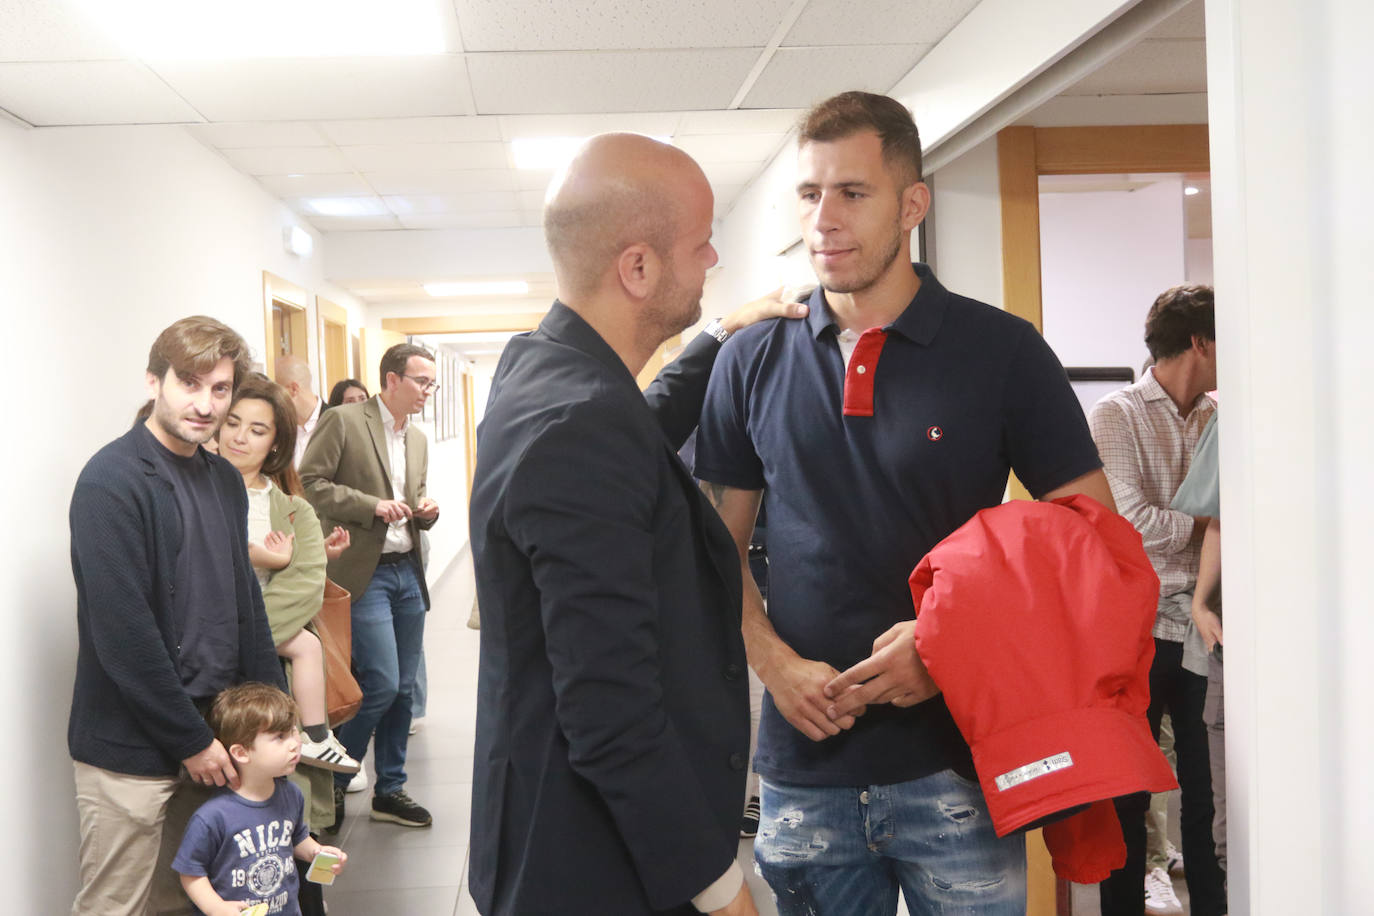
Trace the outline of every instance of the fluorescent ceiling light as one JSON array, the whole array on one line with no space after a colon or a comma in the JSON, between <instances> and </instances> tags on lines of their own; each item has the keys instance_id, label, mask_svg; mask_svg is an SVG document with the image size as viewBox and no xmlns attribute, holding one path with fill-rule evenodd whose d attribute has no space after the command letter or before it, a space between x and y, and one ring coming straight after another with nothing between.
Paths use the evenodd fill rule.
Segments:
<instances>
[{"instance_id":1,"label":"fluorescent ceiling light","mask_svg":"<svg viewBox=\"0 0 1374 916\"><path fill-rule=\"evenodd\" d=\"M383 215L390 213L380 199L373 197L342 197L340 198L312 198L304 201L305 206L318 215L336 217L354 217Z\"/></svg>"},{"instance_id":2,"label":"fluorescent ceiling light","mask_svg":"<svg viewBox=\"0 0 1374 916\"><path fill-rule=\"evenodd\" d=\"M1194 196L1200 193L1199 187L1191 186L1186 186L1184 189L1184 194L1187 196Z\"/></svg>"},{"instance_id":3,"label":"fluorescent ceiling light","mask_svg":"<svg viewBox=\"0 0 1374 916\"><path fill-rule=\"evenodd\" d=\"M208 0L77 0L90 17L134 56L149 59L201 60L276 57L367 56L440 54L446 51L438 0L389 0L384 5L371 0L237 0L233 3L213 3Z\"/></svg>"},{"instance_id":4,"label":"fluorescent ceiling light","mask_svg":"<svg viewBox=\"0 0 1374 916\"><path fill-rule=\"evenodd\" d=\"M511 139L511 144L514 162L517 169L530 170L557 170L565 166L589 137L532 137ZM672 143L671 137L657 136L652 138L664 143Z\"/></svg>"},{"instance_id":5,"label":"fluorescent ceiling light","mask_svg":"<svg viewBox=\"0 0 1374 916\"><path fill-rule=\"evenodd\" d=\"M491 295L526 295L529 291L529 284L524 281L475 281L473 282L440 282L423 284L426 292L433 297L445 297Z\"/></svg>"}]
</instances>

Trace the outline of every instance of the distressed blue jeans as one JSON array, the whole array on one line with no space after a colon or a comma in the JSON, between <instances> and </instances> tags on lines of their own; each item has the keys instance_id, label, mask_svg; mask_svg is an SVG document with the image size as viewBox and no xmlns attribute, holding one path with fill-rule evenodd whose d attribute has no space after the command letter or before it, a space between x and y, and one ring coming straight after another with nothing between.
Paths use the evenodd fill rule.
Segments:
<instances>
[{"instance_id":1,"label":"distressed blue jeans","mask_svg":"<svg viewBox=\"0 0 1374 916\"><path fill-rule=\"evenodd\" d=\"M336 735L354 759L362 760L375 734L375 795L396 793L406 782L405 763L412 712L412 693L422 651L425 610L416 571L410 562L378 566L366 590L353 600L351 611L353 667L364 697L357 715L336 729ZM351 776L336 773L335 785L346 785Z\"/></svg>"},{"instance_id":2,"label":"distressed blue jeans","mask_svg":"<svg viewBox=\"0 0 1374 916\"><path fill-rule=\"evenodd\" d=\"M776 896L780 916L890 916L896 912L899 887L911 916L930 914L977 914L981 916L1023 916L1026 905L1026 865L1024 839L1019 833L998 840L979 787L949 769L920 779L894 784L863 787L814 787L762 781L760 830L755 843L755 862Z\"/></svg>"}]
</instances>

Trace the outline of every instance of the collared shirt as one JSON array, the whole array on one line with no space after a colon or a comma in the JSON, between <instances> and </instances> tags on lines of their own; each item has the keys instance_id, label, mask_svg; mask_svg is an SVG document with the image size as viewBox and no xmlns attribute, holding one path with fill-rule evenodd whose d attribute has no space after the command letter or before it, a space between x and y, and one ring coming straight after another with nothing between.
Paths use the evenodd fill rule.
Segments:
<instances>
[{"instance_id":1,"label":"collared shirt","mask_svg":"<svg viewBox=\"0 0 1374 916\"><path fill-rule=\"evenodd\" d=\"M392 486L392 498L403 501L406 497L406 449L405 440L410 421L408 416L404 417L400 431L395 429L395 420L379 394L376 398L380 413L387 444L389 464L389 475ZM404 519L389 525L383 548L383 553L407 553L413 546L409 520Z\"/></svg>"},{"instance_id":2,"label":"collared shirt","mask_svg":"<svg viewBox=\"0 0 1374 916\"><path fill-rule=\"evenodd\" d=\"M1089 421L1119 513L1131 521L1142 536L1144 547L1160 580L1160 601L1153 635L1182 643L1188 628L1191 591L1197 575L1201 544L1193 541L1194 516L1168 508L1188 471L1200 434L1215 410L1215 402L1205 394L1199 395L1185 418L1149 368L1140 381L1104 397L1090 410Z\"/></svg>"},{"instance_id":3,"label":"collared shirt","mask_svg":"<svg viewBox=\"0 0 1374 916\"><path fill-rule=\"evenodd\" d=\"M910 304L891 324L860 333L847 367L839 345L837 324L820 290L812 296L807 319L766 321L741 330L723 345L711 378L700 426L695 471L700 479L741 489L764 490L769 531L769 618L781 638L802 656L843 670L870 656L874 638L915 614L907 579L927 551L980 510L1001 503L1011 467L1034 494L1041 495L1101 466L1085 420L1057 358L1031 324L1002 311L946 291L926 265L914 265L922 286ZM968 763L968 752L940 697L908 709L873 705L851 730L816 744L788 725L768 698L762 715L756 770L778 781L816 785L866 785L898 782Z\"/></svg>"},{"instance_id":4,"label":"collared shirt","mask_svg":"<svg viewBox=\"0 0 1374 916\"><path fill-rule=\"evenodd\" d=\"M322 412L323 400L317 396L315 407L310 417L302 424L298 425L294 454L295 467L299 468L305 449Z\"/></svg>"}]
</instances>

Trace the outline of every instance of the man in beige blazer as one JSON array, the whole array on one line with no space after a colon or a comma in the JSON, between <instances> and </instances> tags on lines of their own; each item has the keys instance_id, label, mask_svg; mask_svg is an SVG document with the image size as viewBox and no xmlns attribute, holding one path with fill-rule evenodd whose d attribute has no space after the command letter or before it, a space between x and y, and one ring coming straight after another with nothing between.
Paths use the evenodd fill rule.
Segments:
<instances>
[{"instance_id":1,"label":"man in beige blazer","mask_svg":"<svg viewBox=\"0 0 1374 916\"><path fill-rule=\"evenodd\" d=\"M371 818L416 827L430 826L431 815L404 792L406 751L412 715L412 692L422 652L424 615L430 605L420 559L420 532L431 527L438 518L438 504L426 496L427 439L410 421L437 387L435 362L429 350L410 344L397 344L384 353L379 366L383 387L377 396L361 403L345 405L322 414L299 465L307 498L318 513L325 532L342 525L351 535L351 546L328 566L328 576L352 593L352 660L364 696L358 714L335 732L353 758L362 759L375 732L375 778ZM334 789L337 829L343 817L343 791L350 777L337 775Z\"/></svg>"}]
</instances>

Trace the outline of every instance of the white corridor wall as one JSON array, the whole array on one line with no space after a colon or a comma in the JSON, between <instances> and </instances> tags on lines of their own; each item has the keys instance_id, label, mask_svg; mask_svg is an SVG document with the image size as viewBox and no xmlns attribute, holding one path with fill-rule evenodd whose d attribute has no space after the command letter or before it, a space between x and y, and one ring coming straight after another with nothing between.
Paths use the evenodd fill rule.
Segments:
<instances>
[{"instance_id":1,"label":"white corridor wall","mask_svg":"<svg viewBox=\"0 0 1374 916\"><path fill-rule=\"evenodd\" d=\"M79 468L100 446L127 430L142 399L147 350L158 331L179 317L202 312L226 321L260 349L264 339L261 271L266 269L361 314L355 300L322 281L317 233L315 260L301 261L283 252L281 229L297 220L286 208L178 127L129 127L22 130L0 121L0 301L3 305L3 386L10 418L4 452L8 515L4 545L8 569L0 605L5 635L0 653L0 694L9 713L0 780L11 800L1 853L9 906L16 912L49 914L67 911L76 888L77 830L71 766L65 738L76 650L74 589L69 559L68 503Z\"/></svg>"}]
</instances>

